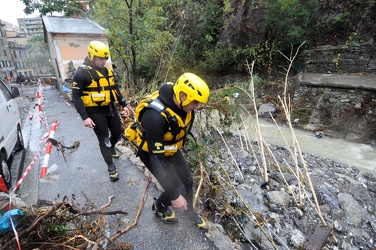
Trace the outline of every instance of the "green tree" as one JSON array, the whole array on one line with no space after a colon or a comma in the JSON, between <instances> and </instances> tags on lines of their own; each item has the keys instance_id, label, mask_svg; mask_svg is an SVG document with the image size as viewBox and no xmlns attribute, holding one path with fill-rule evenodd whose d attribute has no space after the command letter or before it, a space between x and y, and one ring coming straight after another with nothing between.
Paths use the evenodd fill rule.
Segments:
<instances>
[{"instance_id":1,"label":"green tree","mask_svg":"<svg viewBox=\"0 0 376 250\"><path fill-rule=\"evenodd\" d=\"M50 55L48 45L44 42L44 38L43 35L34 35L29 39L28 40L26 46L27 51L30 56L28 57L27 62L33 64L37 68L50 68L50 72L53 72L53 67L51 63L50 62Z\"/></svg>"},{"instance_id":2,"label":"green tree","mask_svg":"<svg viewBox=\"0 0 376 250\"><path fill-rule=\"evenodd\" d=\"M117 0L98 0L93 8L93 19L106 29L110 44L113 60L122 65L117 65L117 70L126 72L125 78L133 83L135 87L143 87L138 85L138 79L146 79L146 81L158 81L165 78L169 68L172 51L177 38L172 32L176 26L176 18L181 12L178 7L182 5L183 1L170 1L166 0L152 1L126 0L121 1ZM122 12L122 15L117 14Z\"/></svg>"},{"instance_id":3,"label":"green tree","mask_svg":"<svg viewBox=\"0 0 376 250\"><path fill-rule=\"evenodd\" d=\"M290 44L300 44L305 41L308 41L307 32L310 28L308 25L309 24L314 13L315 9L318 4L318 0L268 0L268 13L266 17L267 24L268 36L271 41L274 41L279 49L290 49Z\"/></svg>"},{"instance_id":4,"label":"green tree","mask_svg":"<svg viewBox=\"0 0 376 250\"><path fill-rule=\"evenodd\" d=\"M42 15L46 15L48 14L52 15L54 13L60 13L64 15L65 16L72 16L78 14L80 14L85 11L83 8L82 3L78 0L21 0L25 5L24 13L27 14L31 14L37 11ZM93 2L89 0L88 3Z\"/></svg>"}]
</instances>

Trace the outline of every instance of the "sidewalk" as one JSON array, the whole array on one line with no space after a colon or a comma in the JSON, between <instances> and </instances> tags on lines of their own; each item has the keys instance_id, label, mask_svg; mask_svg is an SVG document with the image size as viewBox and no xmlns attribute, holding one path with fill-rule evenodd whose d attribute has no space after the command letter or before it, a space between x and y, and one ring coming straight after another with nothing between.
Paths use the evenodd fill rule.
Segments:
<instances>
[{"instance_id":1,"label":"sidewalk","mask_svg":"<svg viewBox=\"0 0 376 250\"><path fill-rule=\"evenodd\" d=\"M40 169L44 159L43 157L37 162L21 185L19 195L30 204L34 204L37 200L60 201L65 197L70 201L74 198L81 208L88 204L94 204L98 208L108 203L110 196L114 196L107 211L120 210L129 213L125 215L116 215L106 216L109 223L109 236L112 236L134 222L143 196L148 183L148 178L137 165L137 161L127 148L121 146L117 147L122 151L119 159L114 160L119 172L120 180L116 182L110 182L106 166L99 150L97 139L93 131L83 126L82 120L73 105L68 106L62 94L56 89L52 87L45 87L43 109L50 127L53 119L60 123L56 130L54 138L66 146L70 146L77 141L81 144L75 151L65 150L66 163L62 154L53 146L49 159L47 175L44 179L39 179ZM151 210L153 197L158 197L161 191L157 189L155 184L151 183L137 225L118 238L121 242L133 244L135 249L145 250L154 249L218 249L208 237L217 237L215 226L211 223L211 229L206 235L196 228L183 214L176 212L179 219L178 224L168 225L163 223L155 217ZM40 149L39 138L47 132L46 127L40 127L38 107L36 106L30 132L28 153L25 160L24 170ZM230 246L226 248L220 247L220 249L234 249ZM44 149L42 156L46 154Z\"/></svg>"},{"instance_id":2,"label":"sidewalk","mask_svg":"<svg viewBox=\"0 0 376 250\"><path fill-rule=\"evenodd\" d=\"M349 88L357 88L371 90L376 90L376 74L370 74L366 75L366 74L361 75L351 74L332 74L308 73L304 72L299 75L299 82L302 84L314 85L319 86L331 86Z\"/></svg>"}]
</instances>

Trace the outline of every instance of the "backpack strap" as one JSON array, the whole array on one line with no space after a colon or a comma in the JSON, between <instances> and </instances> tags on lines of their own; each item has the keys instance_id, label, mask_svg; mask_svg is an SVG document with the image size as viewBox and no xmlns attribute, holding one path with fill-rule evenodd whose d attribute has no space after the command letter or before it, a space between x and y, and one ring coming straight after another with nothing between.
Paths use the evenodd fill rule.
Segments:
<instances>
[{"instance_id":1,"label":"backpack strap","mask_svg":"<svg viewBox=\"0 0 376 250\"><path fill-rule=\"evenodd\" d=\"M157 98L155 99L147 106L161 113L165 114L166 117L168 121L169 125L171 129L171 132L173 135L174 136L172 142L175 143L176 143L176 137L180 132L182 129L179 125L178 121L177 121L176 117L172 116L168 110L167 110L165 105Z\"/></svg>"},{"instance_id":2,"label":"backpack strap","mask_svg":"<svg viewBox=\"0 0 376 250\"><path fill-rule=\"evenodd\" d=\"M195 137L191 131L195 118L195 113L196 112L192 111L192 116L191 121L189 125L189 127L187 131L187 135L185 138L183 144L183 148L186 142L187 142L187 137L189 134L192 137L195 142L196 146L198 145L197 141Z\"/></svg>"}]
</instances>

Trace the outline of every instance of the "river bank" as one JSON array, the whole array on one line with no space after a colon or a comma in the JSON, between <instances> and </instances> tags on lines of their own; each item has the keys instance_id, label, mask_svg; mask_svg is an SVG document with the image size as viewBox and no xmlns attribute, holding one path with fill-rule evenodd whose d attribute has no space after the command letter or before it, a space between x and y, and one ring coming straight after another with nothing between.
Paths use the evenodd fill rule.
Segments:
<instances>
[{"instance_id":1,"label":"river bank","mask_svg":"<svg viewBox=\"0 0 376 250\"><path fill-rule=\"evenodd\" d=\"M352 249L374 249L376 244L376 180L372 166L372 158L375 153L374 149L366 145L349 143L345 141L327 137L316 138L315 134L293 129L301 148L304 161L298 157L298 165L300 176L296 175L295 163L288 146L284 142L284 138L291 144L291 134L287 127L278 128L267 120L260 120L260 127L264 138L268 146L262 154L255 135L253 121L248 120L244 122L247 126L232 130L231 134L210 129L212 122L201 124L198 119L196 128L204 131L194 131L194 135L205 134L205 139L199 144L204 145L205 158L195 155L195 149L188 149L186 158L191 161L200 161L203 165L201 171L198 162L194 162L192 172L195 177L195 187L200 189L198 196L198 209L208 221L211 228L206 235L220 249L282 249ZM262 155L266 156L264 160L268 174L267 182L265 179ZM142 165L137 158L128 154L131 160L141 167ZM233 241L230 248L227 239L229 235Z\"/></svg>"},{"instance_id":2,"label":"river bank","mask_svg":"<svg viewBox=\"0 0 376 250\"><path fill-rule=\"evenodd\" d=\"M203 200L215 200L206 205L206 212L213 221L222 225L244 246L254 249L271 249L275 246L279 249L346 249L374 249L376 244L376 179L374 162L376 151L372 146L354 143L324 136L317 139L314 133L293 129L302 153L292 150L293 143L290 129L286 127L278 127L265 120L259 120L261 133L268 146L261 149L256 136L254 122L246 119L241 129L234 129L232 135L220 136L215 132L210 133L212 145L208 145L207 152L218 152L216 156L207 157L205 172L211 176L211 184L216 183L216 187L222 189L216 197L205 196ZM267 179L264 173L267 168ZM214 189L208 185L207 189Z\"/></svg>"}]
</instances>

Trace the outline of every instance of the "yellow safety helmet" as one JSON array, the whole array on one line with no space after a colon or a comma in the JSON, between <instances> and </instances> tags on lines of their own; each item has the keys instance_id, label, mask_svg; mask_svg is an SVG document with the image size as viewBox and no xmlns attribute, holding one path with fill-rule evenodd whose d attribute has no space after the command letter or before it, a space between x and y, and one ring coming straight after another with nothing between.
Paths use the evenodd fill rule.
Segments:
<instances>
[{"instance_id":1,"label":"yellow safety helmet","mask_svg":"<svg viewBox=\"0 0 376 250\"><path fill-rule=\"evenodd\" d=\"M175 95L176 98L180 106L182 107L187 105L193 101L197 101L203 104L205 104L207 101L210 93L208 85L201 78L196 75L192 73L185 73L179 77L173 88ZM186 101L182 102L179 95L180 92L184 92L187 96Z\"/></svg>"},{"instance_id":2,"label":"yellow safety helmet","mask_svg":"<svg viewBox=\"0 0 376 250\"><path fill-rule=\"evenodd\" d=\"M110 56L110 54L108 46L102 42L98 41L91 41L88 46L88 56L90 61L93 61L95 56L105 58L109 58Z\"/></svg>"}]
</instances>

